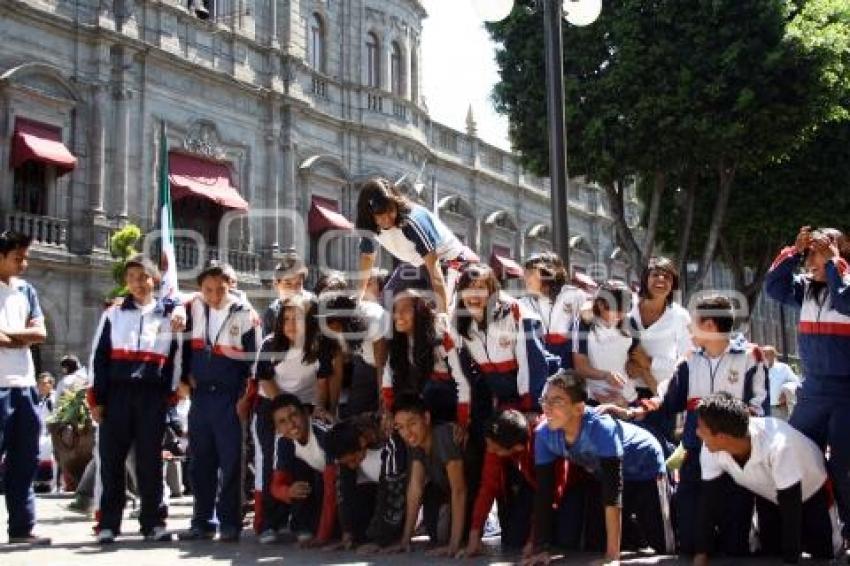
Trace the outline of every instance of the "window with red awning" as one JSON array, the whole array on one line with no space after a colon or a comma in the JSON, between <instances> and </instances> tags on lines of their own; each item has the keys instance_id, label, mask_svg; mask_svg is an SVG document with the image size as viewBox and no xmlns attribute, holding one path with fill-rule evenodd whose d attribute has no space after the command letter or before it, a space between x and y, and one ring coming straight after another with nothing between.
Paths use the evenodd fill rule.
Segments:
<instances>
[{"instance_id":1,"label":"window with red awning","mask_svg":"<svg viewBox=\"0 0 850 566\"><path fill-rule=\"evenodd\" d=\"M177 201L189 197L201 197L223 207L237 210L248 211L249 205L240 194L232 182L230 167L228 163L207 160L194 156L177 152L169 152L169 179L173 201Z\"/></svg>"},{"instance_id":2,"label":"window with red awning","mask_svg":"<svg viewBox=\"0 0 850 566\"><path fill-rule=\"evenodd\" d=\"M311 200L311 206L308 215L308 231L312 237L316 237L329 230L350 230L354 228L354 224L340 213L338 203L334 200L318 196L313 196Z\"/></svg>"},{"instance_id":3,"label":"window with red awning","mask_svg":"<svg viewBox=\"0 0 850 566\"><path fill-rule=\"evenodd\" d=\"M55 167L58 177L71 171L76 167L77 159L62 142L62 129L57 127L18 116L15 121L15 125L11 147L10 166L14 169L21 167L28 162L34 162Z\"/></svg>"}]
</instances>

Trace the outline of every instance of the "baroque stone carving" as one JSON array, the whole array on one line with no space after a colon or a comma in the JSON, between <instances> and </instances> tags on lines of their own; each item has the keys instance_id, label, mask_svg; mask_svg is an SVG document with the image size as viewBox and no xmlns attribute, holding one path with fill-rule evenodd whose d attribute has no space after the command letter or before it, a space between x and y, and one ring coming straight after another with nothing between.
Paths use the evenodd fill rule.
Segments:
<instances>
[{"instance_id":1,"label":"baroque stone carving","mask_svg":"<svg viewBox=\"0 0 850 566\"><path fill-rule=\"evenodd\" d=\"M210 158L222 161L225 157L225 151L222 146L221 139L216 127L212 122L205 120L197 120L189 129L183 143L184 148L191 152Z\"/></svg>"},{"instance_id":2,"label":"baroque stone carving","mask_svg":"<svg viewBox=\"0 0 850 566\"><path fill-rule=\"evenodd\" d=\"M386 15L383 11L369 7L365 7L366 21L376 22L385 25L386 23Z\"/></svg>"}]
</instances>

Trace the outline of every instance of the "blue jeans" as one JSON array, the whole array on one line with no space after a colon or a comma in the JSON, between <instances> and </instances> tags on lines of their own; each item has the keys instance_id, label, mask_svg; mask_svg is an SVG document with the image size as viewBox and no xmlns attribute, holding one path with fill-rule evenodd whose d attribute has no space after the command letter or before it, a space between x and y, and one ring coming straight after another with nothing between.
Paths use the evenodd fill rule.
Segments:
<instances>
[{"instance_id":1,"label":"blue jeans","mask_svg":"<svg viewBox=\"0 0 850 566\"><path fill-rule=\"evenodd\" d=\"M30 535L35 523L35 498L32 484L38 467L38 450L41 422L37 408L37 390L33 387L15 387L11 388L0 388L0 459L5 455L5 474L4 479L6 503L8 514L8 537L22 537Z\"/></svg>"}]
</instances>

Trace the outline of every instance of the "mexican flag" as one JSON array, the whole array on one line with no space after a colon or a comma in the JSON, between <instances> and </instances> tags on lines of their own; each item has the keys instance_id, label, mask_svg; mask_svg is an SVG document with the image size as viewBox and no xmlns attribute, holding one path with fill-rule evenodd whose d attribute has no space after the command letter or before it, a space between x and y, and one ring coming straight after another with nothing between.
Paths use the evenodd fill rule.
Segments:
<instances>
[{"instance_id":1,"label":"mexican flag","mask_svg":"<svg viewBox=\"0 0 850 566\"><path fill-rule=\"evenodd\" d=\"M162 275L162 279L160 287L160 294L161 298L179 299L179 293L173 233L172 206L169 176L169 154L165 123L163 120L161 130L159 164L159 180L160 230L161 256L160 260Z\"/></svg>"}]
</instances>

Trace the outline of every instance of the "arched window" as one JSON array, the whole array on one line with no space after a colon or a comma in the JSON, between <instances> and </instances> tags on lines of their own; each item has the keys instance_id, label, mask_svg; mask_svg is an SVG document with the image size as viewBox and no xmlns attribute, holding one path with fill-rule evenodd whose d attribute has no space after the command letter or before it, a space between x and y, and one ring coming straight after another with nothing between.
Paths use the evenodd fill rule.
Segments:
<instances>
[{"instance_id":1,"label":"arched window","mask_svg":"<svg viewBox=\"0 0 850 566\"><path fill-rule=\"evenodd\" d=\"M401 96L404 90L402 56L402 50L400 46L397 42L393 42L391 48L391 71L390 75L391 83L391 90L394 95Z\"/></svg>"},{"instance_id":2,"label":"arched window","mask_svg":"<svg viewBox=\"0 0 850 566\"><path fill-rule=\"evenodd\" d=\"M324 61L325 46L324 22L318 14L313 14L310 20L309 40L308 49L308 58L310 67L319 72L325 72Z\"/></svg>"},{"instance_id":3,"label":"arched window","mask_svg":"<svg viewBox=\"0 0 850 566\"><path fill-rule=\"evenodd\" d=\"M415 104L419 104L418 59L418 50L412 46L410 55L411 59L411 70L410 74L411 88L411 101Z\"/></svg>"},{"instance_id":4,"label":"arched window","mask_svg":"<svg viewBox=\"0 0 850 566\"><path fill-rule=\"evenodd\" d=\"M367 81L368 87L376 88L380 88L380 46L377 36L373 33L367 34L366 47Z\"/></svg>"}]
</instances>

